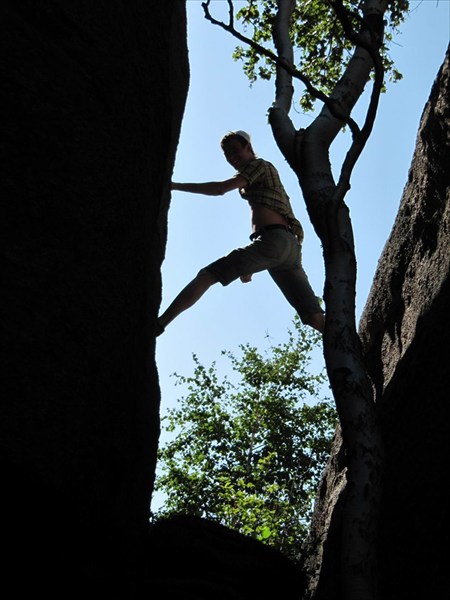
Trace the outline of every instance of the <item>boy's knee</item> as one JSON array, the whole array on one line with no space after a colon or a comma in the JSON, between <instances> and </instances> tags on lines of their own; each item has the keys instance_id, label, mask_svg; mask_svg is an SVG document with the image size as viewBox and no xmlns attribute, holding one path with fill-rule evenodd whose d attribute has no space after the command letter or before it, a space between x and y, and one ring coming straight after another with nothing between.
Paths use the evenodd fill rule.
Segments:
<instances>
[{"instance_id":1,"label":"boy's knee","mask_svg":"<svg viewBox=\"0 0 450 600\"><path fill-rule=\"evenodd\" d=\"M195 285L204 291L208 290L213 284L217 283L218 279L212 272L205 268L202 268L198 273L193 281L194 285Z\"/></svg>"},{"instance_id":2,"label":"boy's knee","mask_svg":"<svg viewBox=\"0 0 450 600\"><path fill-rule=\"evenodd\" d=\"M315 313L308 315L307 319L305 319L305 323L307 324L321 333L323 333L325 325L325 317L324 313L320 312L319 313Z\"/></svg>"},{"instance_id":3,"label":"boy's knee","mask_svg":"<svg viewBox=\"0 0 450 600\"><path fill-rule=\"evenodd\" d=\"M217 282L218 278L210 271L206 268L202 268L198 273L196 277L198 279L210 285L211 285Z\"/></svg>"}]
</instances>

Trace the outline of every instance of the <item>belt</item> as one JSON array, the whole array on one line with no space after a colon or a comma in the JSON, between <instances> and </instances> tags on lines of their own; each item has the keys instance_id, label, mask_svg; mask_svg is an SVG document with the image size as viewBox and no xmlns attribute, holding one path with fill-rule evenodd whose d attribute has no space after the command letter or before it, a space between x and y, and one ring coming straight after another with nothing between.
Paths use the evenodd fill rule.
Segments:
<instances>
[{"instance_id":1,"label":"belt","mask_svg":"<svg viewBox=\"0 0 450 600\"><path fill-rule=\"evenodd\" d=\"M274 229L282 229L288 232L292 233L292 232L291 228L285 225L281 224L273 224L262 227L254 232L249 236L251 241L252 241L267 231Z\"/></svg>"}]
</instances>

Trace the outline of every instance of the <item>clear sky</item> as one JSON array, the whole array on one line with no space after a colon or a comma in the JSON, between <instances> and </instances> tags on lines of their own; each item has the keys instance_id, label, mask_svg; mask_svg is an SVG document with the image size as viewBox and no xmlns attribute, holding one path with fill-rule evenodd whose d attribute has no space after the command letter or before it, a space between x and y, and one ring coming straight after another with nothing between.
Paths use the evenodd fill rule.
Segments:
<instances>
[{"instance_id":1,"label":"clear sky","mask_svg":"<svg viewBox=\"0 0 450 600\"><path fill-rule=\"evenodd\" d=\"M450 36L450 0L423 0L410 2L412 10L390 52L405 79L388 87L388 93L382 96L373 133L353 173L351 189L346 198L353 224L358 265L356 312L358 320L366 302L379 257L392 228L410 165L421 115L429 96L432 84L443 61ZM231 57L236 41L231 35L205 20L200 0L187 0L190 85L173 176L173 181L188 182L223 180L235 174L223 157L218 141L227 131L241 129L250 132L256 154L272 162L278 169L296 215L304 226L303 264L316 294L322 297L324 278L323 258L320 244L309 221L297 180L275 144L267 120L267 111L273 101L273 82L257 82L251 87L241 68ZM175 404L181 392L171 374L175 372L189 376L193 372L192 353L196 353L203 364L208 365L220 357L221 349L237 350L239 344L248 342L262 349L268 345L265 337L268 332L274 344L285 340L295 314L267 273L260 273L248 285L237 281L224 288L219 284L214 285L195 306L175 320L157 340L157 359L162 397L162 413ZM250 231L248 204L235 191L219 197L209 197L173 191L168 223L169 229L165 260L162 267L163 285L162 309L166 308L179 291L204 266L235 248L247 244ZM333 146L331 156L336 176L348 145L344 134ZM315 114L302 114L297 106L290 112L296 128L307 127ZM218 17L227 19L227 2L216 0L212 5L212 13ZM301 90L299 82L296 88L297 98ZM322 367L319 355L316 366Z\"/></svg>"}]
</instances>

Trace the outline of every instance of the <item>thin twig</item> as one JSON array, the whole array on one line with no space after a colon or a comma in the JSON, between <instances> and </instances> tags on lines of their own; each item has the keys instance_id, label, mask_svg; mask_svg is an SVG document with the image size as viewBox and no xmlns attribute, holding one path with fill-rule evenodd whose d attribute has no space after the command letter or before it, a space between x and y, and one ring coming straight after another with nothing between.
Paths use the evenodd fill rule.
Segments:
<instances>
[{"instance_id":1,"label":"thin twig","mask_svg":"<svg viewBox=\"0 0 450 600\"><path fill-rule=\"evenodd\" d=\"M345 33L350 41L359 46L363 47L370 55L374 65L375 77L369 104L364 123L359 135L354 139L350 148L347 153L343 163L339 179L334 196L335 201L342 201L345 194L350 187L350 178L354 167L365 146L373 128L381 92L384 80L384 67L377 46L379 47L379 41L376 33L371 25L367 21L356 14L350 13L369 29L371 37L371 42L368 42L362 35L355 32L351 24L349 17L349 13L343 5L342 0L330 0L330 3L333 7L343 27Z\"/></svg>"},{"instance_id":2,"label":"thin twig","mask_svg":"<svg viewBox=\"0 0 450 600\"><path fill-rule=\"evenodd\" d=\"M354 120L337 109L335 102L324 93L313 85L307 76L271 51L235 29L232 8L233 4L232 0L228 0L230 17L228 25L223 22L213 18L209 11L209 5L211 0L201 3L205 14L205 18L213 24L218 26L232 34L236 38L252 47L256 51L287 71L291 76L301 81L311 95L320 100L326 105L334 117L348 125L354 136L358 135L360 131L359 127Z\"/></svg>"}]
</instances>

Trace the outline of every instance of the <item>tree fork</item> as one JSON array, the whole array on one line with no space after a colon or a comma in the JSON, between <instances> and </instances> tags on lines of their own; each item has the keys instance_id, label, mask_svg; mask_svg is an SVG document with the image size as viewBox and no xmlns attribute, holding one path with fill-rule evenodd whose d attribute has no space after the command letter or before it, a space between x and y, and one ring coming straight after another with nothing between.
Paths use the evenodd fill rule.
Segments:
<instances>
[{"instance_id":1,"label":"tree fork","mask_svg":"<svg viewBox=\"0 0 450 600\"><path fill-rule=\"evenodd\" d=\"M350 15L340 0L329 0L348 37L356 47L344 74L329 97L318 91L293 65L293 52L289 32L295 0L278 0L278 8L272 34L276 49L276 55L235 30L232 2L228 0L230 20L228 25L214 20L208 12L209 0L203 3L206 18L254 48L257 52L272 59L276 65L275 101L269 113L269 122L280 150L298 177L310 219L324 247L326 322L324 336L324 352L327 369L341 424L347 460L347 483L343 515L341 572L345 600L373 600L377 599L375 541L379 501L381 493L382 445L377 429L373 387L365 367L355 321L356 265L351 221L344 198L350 186L351 173L370 135L375 118L384 75L379 50L383 34L383 17L388 5L387 0L366 0L363 4L363 17L358 19L361 25L358 33L351 26ZM325 102L321 112L306 130L297 132L289 115L292 99L292 77L300 78L311 94ZM338 183L334 182L328 152L329 148L344 124L348 124L353 136L352 144L345 158ZM350 116L351 111L359 99L373 69L375 70L375 80L364 124L361 130Z\"/></svg>"}]
</instances>

